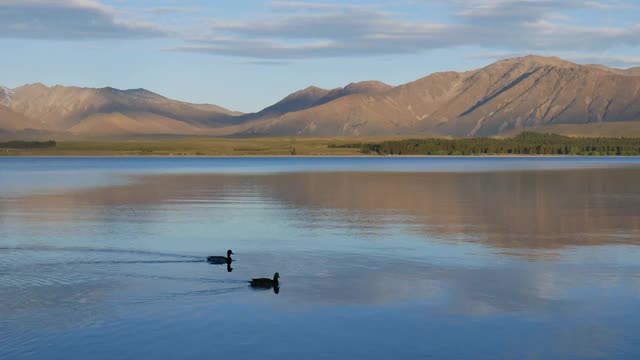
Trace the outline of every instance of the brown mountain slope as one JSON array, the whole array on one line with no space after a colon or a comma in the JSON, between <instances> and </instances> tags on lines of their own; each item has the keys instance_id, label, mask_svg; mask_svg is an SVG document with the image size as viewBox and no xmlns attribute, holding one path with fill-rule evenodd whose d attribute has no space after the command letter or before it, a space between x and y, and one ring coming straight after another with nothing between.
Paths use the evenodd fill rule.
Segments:
<instances>
[{"instance_id":1,"label":"brown mountain slope","mask_svg":"<svg viewBox=\"0 0 640 360\"><path fill-rule=\"evenodd\" d=\"M199 134L201 129L187 123L165 117L159 115L142 113L127 113L126 115L121 113L99 113L90 116L80 123L68 129L68 132L77 135L104 137L124 135L167 134L182 134L186 135Z\"/></svg>"},{"instance_id":2,"label":"brown mountain slope","mask_svg":"<svg viewBox=\"0 0 640 360\"><path fill-rule=\"evenodd\" d=\"M41 84L32 84L13 89L8 99L0 99L4 105L32 120L39 125L38 129L52 131L69 131L76 132L80 129L91 129L97 133L120 133L123 129L117 125L124 117L170 120L175 123L171 126L154 125L152 121L145 121L146 126L136 127L135 133L143 133L152 134L157 133L158 129L175 130L171 134L187 132L192 133L198 128L215 128L234 124L234 116L238 114L214 105L192 104L172 100L143 89L123 90L104 88L98 89L60 86L48 87ZM84 122L90 120L91 124L83 125Z\"/></svg>"},{"instance_id":3,"label":"brown mountain slope","mask_svg":"<svg viewBox=\"0 0 640 360\"><path fill-rule=\"evenodd\" d=\"M610 68L606 66L597 64L588 64L590 65L585 65L585 66L604 71L619 75L634 76L640 76L640 67L629 68L627 69L622 69Z\"/></svg>"},{"instance_id":4,"label":"brown mountain slope","mask_svg":"<svg viewBox=\"0 0 640 360\"><path fill-rule=\"evenodd\" d=\"M33 121L20 114L15 112L8 108L0 104L0 130L9 131L11 132L20 130L29 129L34 129L38 127Z\"/></svg>"},{"instance_id":5,"label":"brown mountain slope","mask_svg":"<svg viewBox=\"0 0 640 360\"><path fill-rule=\"evenodd\" d=\"M344 87L329 90L311 86L299 91L295 92L273 105L268 107L257 113L252 114L248 114L242 117L246 121L252 121L263 119L267 119L283 115L288 113L300 111L312 108L346 96L358 94L371 95L384 93L393 87L378 81L365 81L367 82L351 83Z\"/></svg>"},{"instance_id":6,"label":"brown mountain slope","mask_svg":"<svg viewBox=\"0 0 640 360\"><path fill-rule=\"evenodd\" d=\"M309 108L326 96L331 90L322 89L314 86L310 86L302 90L292 93L277 103L264 109L258 113L245 115L245 117L249 120L282 115L289 112L293 112Z\"/></svg>"},{"instance_id":7,"label":"brown mountain slope","mask_svg":"<svg viewBox=\"0 0 640 360\"><path fill-rule=\"evenodd\" d=\"M633 67L635 68L631 68L624 70L623 70L626 75L635 76L640 76L640 67Z\"/></svg>"},{"instance_id":8,"label":"brown mountain slope","mask_svg":"<svg viewBox=\"0 0 640 360\"><path fill-rule=\"evenodd\" d=\"M308 109L260 120L243 134L250 135L340 135L425 134L464 136L487 136L518 129L559 124L580 124L640 120L640 77L634 75L633 68L620 74L612 69L575 64L556 58L528 56L498 62L479 70L462 73L437 73L411 83L370 95L348 95Z\"/></svg>"},{"instance_id":9,"label":"brown mountain slope","mask_svg":"<svg viewBox=\"0 0 640 360\"><path fill-rule=\"evenodd\" d=\"M342 88L337 88L330 91L323 97L316 102L313 106L321 105L339 98L351 95L371 95L382 94L394 87L378 81L364 81L366 82L351 83Z\"/></svg>"},{"instance_id":10,"label":"brown mountain slope","mask_svg":"<svg viewBox=\"0 0 640 360\"><path fill-rule=\"evenodd\" d=\"M11 132L27 129L31 129L39 127L38 124L25 116L12 110L8 107L14 94L13 90L3 86L0 86L0 131Z\"/></svg>"}]
</instances>

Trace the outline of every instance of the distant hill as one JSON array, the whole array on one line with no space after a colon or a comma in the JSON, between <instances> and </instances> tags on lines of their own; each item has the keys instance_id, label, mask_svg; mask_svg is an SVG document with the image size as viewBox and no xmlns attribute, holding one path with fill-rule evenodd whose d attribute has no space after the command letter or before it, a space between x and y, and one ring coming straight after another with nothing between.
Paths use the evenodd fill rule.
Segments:
<instances>
[{"instance_id":1,"label":"distant hill","mask_svg":"<svg viewBox=\"0 0 640 360\"><path fill-rule=\"evenodd\" d=\"M144 89L124 90L105 88L100 89L58 86L50 87L40 84L31 84L14 89L3 88L0 92L0 104L13 113L21 115L26 125L13 127L87 135L138 134L197 134L210 129L233 125L235 116L240 114L212 105L191 104L169 99ZM0 126L6 130L12 130L3 124L13 117L4 116L0 112Z\"/></svg>"},{"instance_id":2,"label":"distant hill","mask_svg":"<svg viewBox=\"0 0 640 360\"><path fill-rule=\"evenodd\" d=\"M13 131L24 129L68 133L77 136L163 135L262 136L342 136L423 135L469 137L516 134L526 129L606 136L625 133L625 129L637 129L640 122L640 68L616 69L600 65L579 65L553 57L528 56L500 61L475 71L436 73L410 83L395 87L376 81L353 83L342 88L324 89L312 86L294 93L257 113L239 114L214 105L191 104L172 100L143 89L119 90L110 88L94 89L33 84L14 89L0 88L0 130Z\"/></svg>"}]
</instances>

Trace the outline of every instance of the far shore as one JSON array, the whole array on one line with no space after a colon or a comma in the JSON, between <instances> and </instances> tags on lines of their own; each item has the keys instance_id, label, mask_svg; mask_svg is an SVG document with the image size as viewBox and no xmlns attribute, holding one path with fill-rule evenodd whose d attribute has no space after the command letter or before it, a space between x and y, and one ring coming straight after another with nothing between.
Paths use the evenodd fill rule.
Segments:
<instances>
[{"instance_id":1,"label":"far shore","mask_svg":"<svg viewBox=\"0 0 640 360\"><path fill-rule=\"evenodd\" d=\"M0 143L0 157L32 156L53 157L140 157L175 158L198 157L266 157L281 158L304 157L374 157L415 158L419 157L448 158L502 157L506 158L573 157L589 156L602 157L618 156L627 157L640 153L640 139L617 139L613 138L585 139L575 139L558 136L531 133L523 138L518 137L509 139L438 139L423 137L328 137L324 138L294 137L244 138L192 138L121 140L73 140L51 141L19 141ZM498 149L503 152L492 152Z\"/></svg>"},{"instance_id":2,"label":"far shore","mask_svg":"<svg viewBox=\"0 0 640 360\"><path fill-rule=\"evenodd\" d=\"M249 155L133 155L111 154L16 154L6 155L0 154L0 158L63 158L67 157L84 158L281 158L285 159L304 158L636 158L640 156L602 155L538 155L516 154L488 154L466 155L381 155L373 154L351 155Z\"/></svg>"}]
</instances>

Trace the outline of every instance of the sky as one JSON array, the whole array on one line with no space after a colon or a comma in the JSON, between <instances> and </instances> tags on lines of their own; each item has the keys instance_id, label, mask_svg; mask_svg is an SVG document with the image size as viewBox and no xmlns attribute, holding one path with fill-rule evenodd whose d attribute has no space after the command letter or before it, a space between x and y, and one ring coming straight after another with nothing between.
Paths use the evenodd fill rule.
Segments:
<instances>
[{"instance_id":1,"label":"sky","mask_svg":"<svg viewBox=\"0 0 640 360\"><path fill-rule=\"evenodd\" d=\"M295 91L311 85L332 89L355 81L378 80L394 85L410 82L438 71L461 71L479 68L500 59L531 54L560 57L578 63L598 63L621 68L640 66L640 1L526 0L356 0L347 1L202 0L0 0L0 85L15 87L30 83L91 87L144 88L174 99L198 103L211 103L242 112L258 111Z\"/></svg>"}]
</instances>

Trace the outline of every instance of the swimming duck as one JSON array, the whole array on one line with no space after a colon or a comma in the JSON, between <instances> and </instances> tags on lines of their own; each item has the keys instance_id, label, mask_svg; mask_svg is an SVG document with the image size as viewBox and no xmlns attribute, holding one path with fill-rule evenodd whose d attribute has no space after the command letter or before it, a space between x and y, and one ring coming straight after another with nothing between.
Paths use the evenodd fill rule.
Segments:
<instances>
[{"instance_id":1,"label":"swimming duck","mask_svg":"<svg viewBox=\"0 0 640 360\"><path fill-rule=\"evenodd\" d=\"M265 278L256 278L249 281L251 287L258 288L262 288L269 289L273 287L275 288L279 287L279 281L280 275L276 272L274 275L273 279Z\"/></svg>"},{"instance_id":2,"label":"swimming duck","mask_svg":"<svg viewBox=\"0 0 640 360\"><path fill-rule=\"evenodd\" d=\"M231 249L227 251L227 255L226 257L222 256L211 256L207 257L207 261L210 263L215 264L223 264L227 263L228 264L232 262L232 260L231 255L234 254Z\"/></svg>"}]
</instances>

